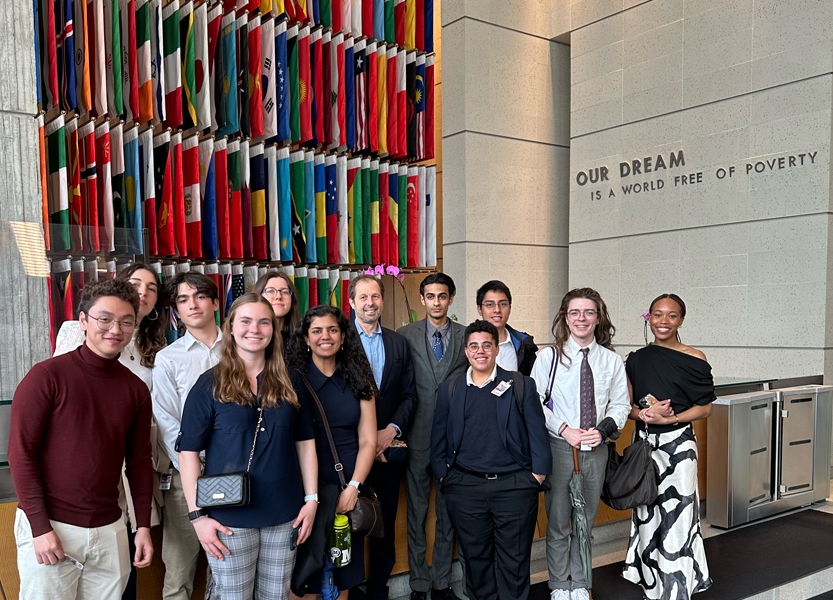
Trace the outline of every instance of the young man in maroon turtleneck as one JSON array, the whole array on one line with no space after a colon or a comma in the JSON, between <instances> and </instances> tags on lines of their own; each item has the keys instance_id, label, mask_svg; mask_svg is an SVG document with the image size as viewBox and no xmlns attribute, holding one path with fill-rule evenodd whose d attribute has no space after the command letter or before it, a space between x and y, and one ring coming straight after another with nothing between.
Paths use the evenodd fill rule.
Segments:
<instances>
[{"instance_id":1,"label":"young man in maroon turtleneck","mask_svg":"<svg viewBox=\"0 0 833 600\"><path fill-rule=\"evenodd\" d=\"M120 599L130 572L127 530L118 501L122 466L125 462L137 519L135 566L149 566L153 552L149 529L153 480L150 443L151 399L147 386L118 361L119 354L130 340L135 326L140 298L128 282L106 279L85 286L80 303L79 325L86 333L86 343L73 352L36 364L18 385L12 404L8 458L19 502L15 525L21 600L32 598L116 600Z\"/></svg>"}]
</instances>

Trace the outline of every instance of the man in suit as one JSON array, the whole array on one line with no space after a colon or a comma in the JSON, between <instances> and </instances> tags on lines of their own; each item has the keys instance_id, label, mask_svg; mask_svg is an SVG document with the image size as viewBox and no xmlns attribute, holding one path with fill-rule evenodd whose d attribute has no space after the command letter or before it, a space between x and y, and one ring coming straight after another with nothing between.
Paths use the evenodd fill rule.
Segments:
<instances>
[{"instance_id":1,"label":"man in suit","mask_svg":"<svg viewBox=\"0 0 833 600\"><path fill-rule=\"evenodd\" d=\"M367 480L368 485L377 493L381 504L385 535L383 539L368 538L370 550L369 575L367 581L367 597L371 600L386 600L388 596L387 582L396 561L395 542L395 525L402 477L405 463L402 456L390 453L389 448L395 440L401 440L410 425L416 402L416 396L413 367L409 345L403 336L380 325L384 301L384 287L380 280L371 275L361 275L351 281L348 290L349 298L355 317L355 325L372 370L379 393L376 398L377 432L376 459ZM353 595L360 595L357 590Z\"/></svg>"},{"instance_id":2,"label":"man in suit","mask_svg":"<svg viewBox=\"0 0 833 600\"><path fill-rule=\"evenodd\" d=\"M527 600L530 590L530 557L536 522L539 492L547 474L552 471L552 458L542 406L533 379L499 368L496 363L499 339L496 326L478 319L465 329L466 356L470 365L466 374L444 382L439 389L431 437L431 466L445 496L450 519L458 534L459 543L466 560L466 588L468 598L480 600L499 600L498 587L506 598Z\"/></svg>"},{"instance_id":3,"label":"man in suit","mask_svg":"<svg viewBox=\"0 0 833 600\"><path fill-rule=\"evenodd\" d=\"M430 572L425 559L427 543L425 530L429 503L431 477L430 468L430 439L438 388L441 383L451 377L464 373L467 365L464 349L464 327L448 319L448 311L454 300L456 289L454 282L448 275L438 272L428 276L420 283L420 299L427 311L426 319L402 327L399 331L408 341L413 359L416 387L417 403L408 437L409 448L406 475L409 573L411 590L410 600L426 600L429 589L433 600L457 600L450 584L454 533L447 513L443 494L438 489L435 498L436 523L432 565Z\"/></svg>"}]
</instances>

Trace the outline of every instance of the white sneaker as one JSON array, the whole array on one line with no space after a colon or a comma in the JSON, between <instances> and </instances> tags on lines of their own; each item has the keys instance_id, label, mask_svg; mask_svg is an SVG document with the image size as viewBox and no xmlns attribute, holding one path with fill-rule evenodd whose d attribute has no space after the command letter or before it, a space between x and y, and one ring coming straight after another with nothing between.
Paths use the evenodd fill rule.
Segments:
<instances>
[{"instance_id":1,"label":"white sneaker","mask_svg":"<svg viewBox=\"0 0 833 600\"><path fill-rule=\"evenodd\" d=\"M551 591L550 600L571 600L570 591L561 589L556 589Z\"/></svg>"},{"instance_id":2,"label":"white sneaker","mask_svg":"<svg viewBox=\"0 0 833 600\"><path fill-rule=\"evenodd\" d=\"M589 600L589 593L587 589L579 588L577 589L573 589L570 596L571 600Z\"/></svg>"}]
</instances>

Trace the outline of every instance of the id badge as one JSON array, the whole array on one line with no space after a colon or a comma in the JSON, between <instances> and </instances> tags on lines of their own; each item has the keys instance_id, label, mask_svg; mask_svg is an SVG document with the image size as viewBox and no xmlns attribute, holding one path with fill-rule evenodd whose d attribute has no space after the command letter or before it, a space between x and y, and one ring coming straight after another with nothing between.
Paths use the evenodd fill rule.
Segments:
<instances>
[{"instance_id":1,"label":"id badge","mask_svg":"<svg viewBox=\"0 0 833 600\"><path fill-rule=\"evenodd\" d=\"M171 490L172 474L172 468L170 468L167 473L161 474L160 479L159 489L164 491Z\"/></svg>"},{"instance_id":2,"label":"id badge","mask_svg":"<svg viewBox=\"0 0 833 600\"><path fill-rule=\"evenodd\" d=\"M512 383L510 379L510 381L502 381L493 389L491 393L496 396L502 396L510 387Z\"/></svg>"},{"instance_id":3,"label":"id badge","mask_svg":"<svg viewBox=\"0 0 833 600\"><path fill-rule=\"evenodd\" d=\"M65 554L65 556L64 561L71 564L76 568L80 570L84 570L84 566L79 560L75 559L70 556Z\"/></svg>"}]
</instances>

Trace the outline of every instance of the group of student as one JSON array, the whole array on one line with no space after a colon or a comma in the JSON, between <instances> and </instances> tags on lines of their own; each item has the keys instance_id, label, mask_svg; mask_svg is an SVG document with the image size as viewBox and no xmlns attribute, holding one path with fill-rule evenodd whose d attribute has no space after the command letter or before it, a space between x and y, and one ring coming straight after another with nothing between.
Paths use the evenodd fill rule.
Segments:
<instances>
[{"instance_id":1,"label":"group of student","mask_svg":"<svg viewBox=\"0 0 833 600\"><path fill-rule=\"evenodd\" d=\"M296 289L287 274L271 270L231 305L221 330L214 322L219 292L211 279L192 271L175 276L162 290L153 270L136 263L112 279L102 279L83 288L78 320L63 324L54 357L34 366L18 386L12 405L9 462L19 500L15 527L22 600L48 598L133 599L136 595L136 569L149 565L153 555L150 527L162 521L163 598L190 600L200 550L210 563L206 597L222 600L301 597L385 599L396 558L395 525L401 482L405 478L410 600L455 600L450 574L456 532L468 599L526 599L530 591L529 569L540 491L545 491L549 585L554 600L589 598L571 524L572 448L579 448L588 523L596 517L607 459L604 441L634 418L638 435L650 441L659 475L659 496L653 504L635 509L624 577L642 586L646 598L687 598L711 585L699 528L695 443L691 422L707 416L714 393L711 370L702 352L681 343L678 332L685 316L685 303L673 293L655 298L646 314L655 341L623 360L611 349L615 331L602 298L591 288L572 289L563 299L553 325L554 344L539 352L532 337L507 325L513 301L509 287L497 280L485 283L475 295L480 319L464 327L447 316L457 288L445 273L429 274L419 286L427 317L394 331L381 326L385 292L381 280L361 274L348 287L354 321L337 308L321 305L299 316ZM326 552L336 513L347 514L370 489L379 497L385 536L367 539L370 561L365 576L365 536L353 534L350 565L335 569ZM202 508L197 505L197 478L248 471L252 492L246 505ZM186 332L168 347L158 305L166 295ZM432 480L436 518L432 564L428 567L426 526Z\"/></svg>"}]
</instances>

